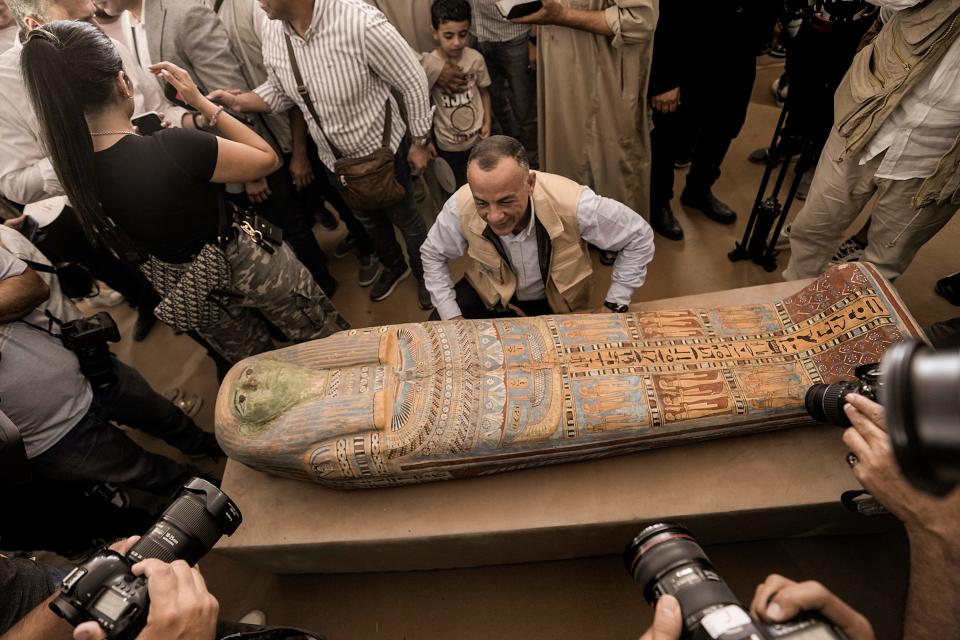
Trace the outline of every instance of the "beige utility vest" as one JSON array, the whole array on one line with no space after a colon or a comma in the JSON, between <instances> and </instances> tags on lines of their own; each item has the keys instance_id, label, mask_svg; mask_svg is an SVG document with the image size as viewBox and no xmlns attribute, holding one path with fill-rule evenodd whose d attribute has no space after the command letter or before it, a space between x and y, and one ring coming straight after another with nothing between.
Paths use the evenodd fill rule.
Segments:
<instances>
[{"instance_id":1,"label":"beige utility vest","mask_svg":"<svg viewBox=\"0 0 960 640\"><path fill-rule=\"evenodd\" d=\"M545 286L547 301L555 313L583 312L589 308L592 265L586 244L581 238L577 221L577 210L582 188L580 184L560 176L537 171L535 188L532 196L541 272L546 271ZM477 211L469 185L464 185L455 195L462 232L468 244L467 252L470 262L465 275L489 309L521 311L510 304L518 285L516 274L512 271L501 243Z\"/></svg>"},{"instance_id":2,"label":"beige utility vest","mask_svg":"<svg viewBox=\"0 0 960 640\"><path fill-rule=\"evenodd\" d=\"M860 152L872 138L904 97L937 65L960 34L960 0L927 0L913 7L898 11L880 31L875 39L855 56L834 97L835 119L838 132L846 141L843 156L833 159L842 161L844 156ZM946 202L960 203L960 136L941 160L935 173L922 182L912 203L917 207Z\"/></svg>"}]
</instances>

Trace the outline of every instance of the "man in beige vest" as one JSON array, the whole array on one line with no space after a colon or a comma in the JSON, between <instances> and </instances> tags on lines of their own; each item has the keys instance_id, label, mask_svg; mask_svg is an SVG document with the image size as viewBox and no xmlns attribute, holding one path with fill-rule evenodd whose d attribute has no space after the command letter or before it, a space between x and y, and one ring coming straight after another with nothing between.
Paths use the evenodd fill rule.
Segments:
<instances>
[{"instance_id":1,"label":"man in beige vest","mask_svg":"<svg viewBox=\"0 0 960 640\"><path fill-rule=\"evenodd\" d=\"M543 0L543 10L513 22L541 25L537 39L539 150L540 168L591 186L597 192L620 201L638 212L649 208L650 151L647 88L659 0Z\"/></svg>"},{"instance_id":2,"label":"man in beige vest","mask_svg":"<svg viewBox=\"0 0 960 640\"><path fill-rule=\"evenodd\" d=\"M654 255L653 230L635 211L617 201L596 195L591 189L561 176L530 170L526 152L518 140L505 136L492 136L478 143L471 151L467 172L468 184L457 191L442 208L421 249L426 285L436 309L431 319L488 318L559 313L626 311L634 290L644 283L647 265ZM592 265L587 242L605 250L618 252L605 302L598 311L590 307ZM447 261L466 255L469 259L464 277L455 285Z\"/></svg>"},{"instance_id":3,"label":"man in beige vest","mask_svg":"<svg viewBox=\"0 0 960 640\"><path fill-rule=\"evenodd\" d=\"M875 39L858 53L835 94L835 123L822 152L805 205L791 225L790 237L791 257L783 276L787 280L815 277L824 271L845 230L861 212L867 202L876 197L863 260L873 262L885 277L893 279L903 273L920 247L943 227L960 206L960 0L871 0L880 6L884 25Z\"/></svg>"}]
</instances>

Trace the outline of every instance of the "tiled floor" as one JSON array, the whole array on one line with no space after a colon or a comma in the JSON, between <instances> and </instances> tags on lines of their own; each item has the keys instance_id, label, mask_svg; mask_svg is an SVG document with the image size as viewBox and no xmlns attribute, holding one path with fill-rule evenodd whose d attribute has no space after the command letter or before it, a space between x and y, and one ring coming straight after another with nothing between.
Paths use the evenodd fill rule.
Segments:
<instances>
[{"instance_id":1,"label":"tiled floor","mask_svg":"<svg viewBox=\"0 0 960 640\"><path fill-rule=\"evenodd\" d=\"M649 615L638 590L629 582L616 557L593 558L550 563L429 572L327 576L271 576L212 554L204 563L209 581L227 616L239 616L252 605L266 610L271 621L314 627L332 639L361 638L627 638L639 636ZM777 281L785 260L781 255L779 269L771 273L749 262L732 263L726 256L742 234L763 168L745 161L751 150L768 144L778 115L768 88L780 71L782 62L762 57L745 129L731 147L714 192L741 214L737 223L727 228L673 202L687 237L680 243L657 237L657 254L649 269L647 284L634 295L636 302ZM710 552L739 595L749 599L754 584L771 570L821 579L871 615L882 638L897 637L906 572L903 540L896 534L850 538L774 541L721 546ZM212 429L212 409L217 387L212 365L195 343L159 325L143 343L134 344L128 337L115 347L120 356L141 370L158 389L178 385L203 394L206 402L197 422ZM909 309L923 325L957 315L960 311L933 293L936 279L960 269L956 249L960 234L960 219L955 219L921 251L897 286ZM332 271L342 284L333 301L355 327L422 320L428 315L418 309L414 279L406 280L386 302L371 303L367 290L356 286L356 260L348 258L333 262ZM609 282L609 268L596 264L595 295L598 306ZM112 310L126 336L135 318L125 307ZM320 242L331 249L344 232L342 227L334 232L319 231ZM677 194L682 187L682 171L677 174Z\"/></svg>"}]
</instances>

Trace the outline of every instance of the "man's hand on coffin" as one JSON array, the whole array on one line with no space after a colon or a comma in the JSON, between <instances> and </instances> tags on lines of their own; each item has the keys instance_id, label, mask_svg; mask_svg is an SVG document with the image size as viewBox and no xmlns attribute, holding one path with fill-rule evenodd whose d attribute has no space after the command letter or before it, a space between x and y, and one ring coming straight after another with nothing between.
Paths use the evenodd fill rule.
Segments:
<instances>
[{"instance_id":1,"label":"man's hand on coffin","mask_svg":"<svg viewBox=\"0 0 960 640\"><path fill-rule=\"evenodd\" d=\"M867 619L819 583L814 581L796 582L776 574L771 574L764 582L757 587L750 609L751 615L755 618L769 623L782 622L792 619L802 611L816 611L840 628L848 640L875 640L876 636L872 627Z\"/></svg>"},{"instance_id":2,"label":"man's hand on coffin","mask_svg":"<svg viewBox=\"0 0 960 640\"><path fill-rule=\"evenodd\" d=\"M945 498L934 497L916 489L904 478L894 457L890 438L886 431L884 406L860 395L851 393L846 396L847 403L844 409L853 426L844 432L842 439L859 461L851 467L857 480L885 507L903 521L909 531L925 530L949 537L960 535L960 490L955 490Z\"/></svg>"},{"instance_id":3,"label":"man's hand on coffin","mask_svg":"<svg viewBox=\"0 0 960 640\"><path fill-rule=\"evenodd\" d=\"M679 640L683 630L679 603L673 596L663 595L657 602L653 622L639 640Z\"/></svg>"}]
</instances>

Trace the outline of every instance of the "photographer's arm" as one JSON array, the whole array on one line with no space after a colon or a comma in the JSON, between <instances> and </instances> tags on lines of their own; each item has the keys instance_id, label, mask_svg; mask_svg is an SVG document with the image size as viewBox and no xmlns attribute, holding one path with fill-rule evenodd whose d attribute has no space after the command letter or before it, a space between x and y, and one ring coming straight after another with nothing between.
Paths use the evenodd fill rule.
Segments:
<instances>
[{"instance_id":1,"label":"photographer's arm","mask_svg":"<svg viewBox=\"0 0 960 640\"><path fill-rule=\"evenodd\" d=\"M39 305L48 299L50 293L49 288L34 270L28 267L18 275L7 277L0 281L0 324L12 322L21 318L28 314Z\"/></svg>"},{"instance_id":2,"label":"photographer's arm","mask_svg":"<svg viewBox=\"0 0 960 640\"><path fill-rule=\"evenodd\" d=\"M175 87L185 102L199 111L207 121L216 123L218 150L217 163L210 182L220 183L256 181L270 174L280 166L279 158L271 146L253 130L249 128L200 93L195 83L186 71L168 62L162 62L150 66L150 71L161 77Z\"/></svg>"},{"instance_id":3,"label":"photographer's arm","mask_svg":"<svg viewBox=\"0 0 960 640\"><path fill-rule=\"evenodd\" d=\"M92 640L106 636L97 623L91 623L96 630L91 636L83 631L77 636L77 629L73 628L68 622L58 616L49 608L49 604L56 598L59 592L55 592L29 612L4 634L0 636L0 640L71 640ZM139 540L139 536L135 536L113 543L109 548L120 553L125 553ZM38 566L35 571L43 571Z\"/></svg>"},{"instance_id":4,"label":"photographer's arm","mask_svg":"<svg viewBox=\"0 0 960 640\"><path fill-rule=\"evenodd\" d=\"M960 629L960 576L948 567L960 566L960 490L956 489L945 498L936 498L914 489L901 474L893 455L890 439L885 430L885 414L882 406L857 394L848 394L845 410L853 426L844 432L844 441L859 460L852 471L860 483L884 506L903 521L909 537L911 558L909 584L903 636L906 640L941 637L943 629Z\"/></svg>"},{"instance_id":5,"label":"photographer's arm","mask_svg":"<svg viewBox=\"0 0 960 640\"><path fill-rule=\"evenodd\" d=\"M4 634L0 636L0 640L70 640L73 636L74 628L63 619L54 614L49 608L49 603L57 596L56 592L32 610Z\"/></svg>"}]
</instances>

